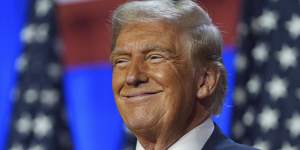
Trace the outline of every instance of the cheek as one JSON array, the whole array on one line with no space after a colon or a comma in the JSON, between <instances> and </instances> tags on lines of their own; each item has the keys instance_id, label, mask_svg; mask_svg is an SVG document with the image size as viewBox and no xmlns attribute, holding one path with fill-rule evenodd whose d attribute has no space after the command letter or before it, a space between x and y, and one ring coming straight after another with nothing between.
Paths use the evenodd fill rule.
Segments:
<instances>
[{"instance_id":1,"label":"cheek","mask_svg":"<svg viewBox=\"0 0 300 150\"><path fill-rule=\"evenodd\" d=\"M156 76L154 77L157 81L157 82L163 86L166 93L165 98L168 99L167 103L173 103L170 105L177 105L174 103L178 103L179 106L182 102L187 99L191 99L193 95L193 74L192 69L190 65L179 65L179 66L172 63L166 63L166 64L159 66L154 73L152 74Z\"/></svg>"},{"instance_id":2,"label":"cheek","mask_svg":"<svg viewBox=\"0 0 300 150\"><path fill-rule=\"evenodd\" d=\"M113 92L115 93L119 93L120 88L121 88L125 80L123 73L124 75L124 71L120 71L120 70L115 69L113 70L112 79L112 84Z\"/></svg>"},{"instance_id":3,"label":"cheek","mask_svg":"<svg viewBox=\"0 0 300 150\"><path fill-rule=\"evenodd\" d=\"M174 101L180 101L174 99L180 99L180 97L184 96L183 91L184 93L183 79L178 70L171 64L166 63L166 64L159 65L152 68L156 68L154 69L150 69L151 71L151 78L155 80L156 83L160 84L160 86L164 88L165 94L165 98L168 99L172 99L174 100L170 100L164 102L170 103L174 103Z\"/></svg>"},{"instance_id":4,"label":"cheek","mask_svg":"<svg viewBox=\"0 0 300 150\"><path fill-rule=\"evenodd\" d=\"M160 85L161 84L164 88L165 94L160 102L158 106L154 106L160 110L164 110L166 114L165 117L167 120L172 121L173 119L183 115L185 115L186 110L186 106L191 104L187 101L191 100L191 99L190 95L191 91L188 86L187 79L181 74L182 72L175 67L170 64L166 64L165 66L161 67L160 67L152 74L156 76L154 77Z\"/></svg>"},{"instance_id":5,"label":"cheek","mask_svg":"<svg viewBox=\"0 0 300 150\"><path fill-rule=\"evenodd\" d=\"M156 65L158 66L153 66L147 67L149 71L149 73L148 74L152 77L149 77L155 80L155 81L165 88L168 88L172 83L176 82L176 74L174 74L174 71L167 65Z\"/></svg>"},{"instance_id":6,"label":"cheek","mask_svg":"<svg viewBox=\"0 0 300 150\"><path fill-rule=\"evenodd\" d=\"M176 87L185 86L186 83L189 79L191 82L192 73L188 65L177 65L173 63L169 62L164 63L164 64L156 66L151 66L149 70L151 70L151 74L155 77L152 78L157 79L157 83L158 82L166 87L170 87L172 85ZM151 69L152 68L154 69Z\"/></svg>"}]
</instances>

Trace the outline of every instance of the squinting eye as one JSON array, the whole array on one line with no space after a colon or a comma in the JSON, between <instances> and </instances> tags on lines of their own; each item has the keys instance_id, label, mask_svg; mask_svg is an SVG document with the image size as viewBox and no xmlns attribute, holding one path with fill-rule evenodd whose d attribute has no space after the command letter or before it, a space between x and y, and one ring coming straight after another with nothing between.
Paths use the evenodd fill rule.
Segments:
<instances>
[{"instance_id":1,"label":"squinting eye","mask_svg":"<svg viewBox=\"0 0 300 150\"><path fill-rule=\"evenodd\" d=\"M147 55L146 60L147 60L151 62L155 63L163 61L164 57L158 54L152 54L148 56Z\"/></svg>"},{"instance_id":2,"label":"squinting eye","mask_svg":"<svg viewBox=\"0 0 300 150\"><path fill-rule=\"evenodd\" d=\"M129 60L124 58L119 58L121 59L116 59L113 64L114 64L114 66L124 67L128 64Z\"/></svg>"}]
</instances>

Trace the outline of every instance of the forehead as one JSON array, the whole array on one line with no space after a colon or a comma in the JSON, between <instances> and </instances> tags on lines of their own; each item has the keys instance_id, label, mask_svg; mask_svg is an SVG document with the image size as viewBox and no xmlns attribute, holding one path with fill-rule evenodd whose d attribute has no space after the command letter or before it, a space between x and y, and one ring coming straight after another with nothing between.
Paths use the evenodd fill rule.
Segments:
<instances>
[{"instance_id":1,"label":"forehead","mask_svg":"<svg viewBox=\"0 0 300 150\"><path fill-rule=\"evenodd\" d=\"M178 30L173 26L167 23L159 22L143 22L141 23L129 24L124 26L121 31L116 41L116 45L115 50L119 50L120 49L124 50L128 49L137 48L149 47L153 46L171 49L175 48L179 34Z\"/></svg>"}]
</instances>

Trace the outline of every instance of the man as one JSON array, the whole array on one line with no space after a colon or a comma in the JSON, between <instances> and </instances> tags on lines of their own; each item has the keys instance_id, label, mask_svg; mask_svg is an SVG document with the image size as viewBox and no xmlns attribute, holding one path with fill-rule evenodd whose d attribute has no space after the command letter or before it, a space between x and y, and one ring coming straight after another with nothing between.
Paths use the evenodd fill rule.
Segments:
<instances>
[{"instance_id":1,"label":"man","mask_svg":"<svg viewBox=\"0 0 300 150\"><path fill-rule=\"evenodd\" d=\"M213 150L252 150L252 148L237 144L222 135L217 127L210 118L213 114L218 114L223 103L223 99L226 87L226 76L221 57L222 40L219 31L213 24L207 13L195 3L190 0L148 0L144 1L131 1L121 6L114 11L112 19L113 31L111 61L113 65L113 89L116 103L119 111L126 125L136 136L138 140L136 149L140 150L144 149L149 150L198 150L202 149Z\"/></svg>"}]
</instances>

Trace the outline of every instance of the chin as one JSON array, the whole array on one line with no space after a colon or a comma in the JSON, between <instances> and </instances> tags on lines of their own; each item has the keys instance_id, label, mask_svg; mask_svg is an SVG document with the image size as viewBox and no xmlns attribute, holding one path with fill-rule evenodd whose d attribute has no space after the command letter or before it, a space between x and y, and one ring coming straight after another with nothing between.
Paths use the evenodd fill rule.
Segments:
<instances>
[{"instance_id":1,"label":"chin","mask_svg":"<svg viewBox=\"0 0 300 150\"><path fill-rule=\"evenodd\" d=\"M152 128L156 125L157 125L158 121L159 121L158 119L154 119L146 118L145 117L148 117L146 116L141 118L133 118L126 120L124 120L125 123L128 128L132 131L143 131L148 130Z\"/></svg>"}]
</instances>

